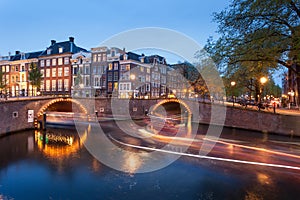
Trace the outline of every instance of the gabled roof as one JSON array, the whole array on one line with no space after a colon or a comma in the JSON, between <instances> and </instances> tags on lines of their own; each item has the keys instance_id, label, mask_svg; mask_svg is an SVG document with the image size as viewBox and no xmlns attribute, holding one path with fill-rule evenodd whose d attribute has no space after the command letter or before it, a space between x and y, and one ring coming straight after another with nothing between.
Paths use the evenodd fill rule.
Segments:
<instances>
[{"instance_id":1,"label":"gabled roof","mask_svg":"<svg viewBox=\"0 0 300 200\"><path fill-rule=\"evenodd\" d=\"M44 51L38 51L36 52L20 53L14 54L16 55L11 56L10 61L14 61L28 59L38 58L41 54Z\"/></svg>"},{"instance_id":2,"label":"gabled roof","mask_svg":"<svg viewBox=\"0 0 300 200\"><path fill-rule=\"evenodd\" d=\"M69 40L70 41L58 42L57 44L57 42L53 40L51 41L51 45L45 50L43 52L40 56L44 56L58 54L69 53L77 53L81 51L86 52L87 52L87 50L83 48L76 46L74 42L74 38L70 37ZM60 53L59 52L59 48L62 48L62 52ZM48 54L47 50L50 50L50 54Z\"/></svg>"}]
</instances>

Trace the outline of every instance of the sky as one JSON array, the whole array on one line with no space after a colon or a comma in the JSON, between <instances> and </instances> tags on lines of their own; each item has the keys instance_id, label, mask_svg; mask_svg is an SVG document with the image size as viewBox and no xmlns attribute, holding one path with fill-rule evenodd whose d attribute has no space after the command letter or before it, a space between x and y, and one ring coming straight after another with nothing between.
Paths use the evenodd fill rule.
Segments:
<instances>
[{"instance_id":1,"label":"sky","mask_svg":"<svg viewBox=\"0 0 300 200\"><path fill-rule=\"evenodd\" d=\"M159 27L174 30L183 34L196 41L200 46L204 46L205 43L210 36L219 37L216 33L217 28L217 24L211 21L213 12L219 12L229 5L229 1L221 0L212 0L208 1L200 0L188 0L184 1L170 0L109 0L105 1L97 0L88 0L84 1L72 0L54 0L48 1L28 0L22 1L0 0L1 35L0 40L0 55L4 56L11 52L13 55L17 49L22 52L27 52L43 50L50 45L50 40L65 41L71 36L74 36L76 45L88 49L92 47L96 47L102 42L116 34L133 29L147 27Z\"/></svg>"}]
</instances>

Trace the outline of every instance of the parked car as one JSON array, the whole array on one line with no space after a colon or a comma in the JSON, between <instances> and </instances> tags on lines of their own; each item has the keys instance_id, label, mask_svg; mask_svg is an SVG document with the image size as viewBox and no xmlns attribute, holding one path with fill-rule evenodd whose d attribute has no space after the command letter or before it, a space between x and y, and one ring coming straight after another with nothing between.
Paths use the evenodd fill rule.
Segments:
<instances>
[{"instance_id":1,"label":"parked car","mask_svg":"<svg viewBox=\"0 0 300 200\"><path fill-rule=\"evenodd\" d=\"M275 103L275 107L277 107L277 108L281 107L281 101L278 99L274 99L272 100L268 103L269 108L270 107L273 107Z\"/></svg>"}]
</instances>

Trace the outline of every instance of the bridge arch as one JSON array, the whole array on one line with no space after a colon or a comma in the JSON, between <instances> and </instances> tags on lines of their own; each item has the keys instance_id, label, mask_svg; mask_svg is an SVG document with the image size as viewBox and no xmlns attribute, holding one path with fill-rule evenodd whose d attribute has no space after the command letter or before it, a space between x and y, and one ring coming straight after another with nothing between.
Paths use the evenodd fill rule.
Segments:
<instances>
[{"instance_id":1,"label":"bridge arch","mask_svg":"<svg viewBox=\"0 0 300 200\"><path fill-rule=\"evenodd\" d=\"M173 98L171 99L165 99L161 101L160 101L156 104L154 105L150 111L150 113L152 113L160 106L167 103L178 103L182 105L187 111L189 115L192 115L192 112L190 108L187 103L182 100Z\"/></svg>"},{"instance_id":2,"label":"bridge arch","mask_svg":"<svg viewBox=\"0 0 300 200\"><path fill-rule=\"evenodd\" d=\"M79 102L78 101L71 98L57 98L59 99L54 99L45 104L41 107L37 113L37 117L41 117L46 110L52 105L59 102L70 102L74 103L79 106L80 110L85 114L89 113L88 112L86 108Z\"/></svg>"}]
</instances>

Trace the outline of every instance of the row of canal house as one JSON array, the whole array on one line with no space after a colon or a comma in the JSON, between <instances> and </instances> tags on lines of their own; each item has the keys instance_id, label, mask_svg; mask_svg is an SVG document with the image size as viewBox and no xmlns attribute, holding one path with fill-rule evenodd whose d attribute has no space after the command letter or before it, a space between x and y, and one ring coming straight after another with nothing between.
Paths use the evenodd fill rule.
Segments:
<instances>
[{"instance_id":1,"label":"row of canal house","mask_svg":"<svg viewBox=\"0 0 300 200\"><path fill-rule=\"evenodd\" d=\"M178 73L174 73L174 68L166 63L166 59L162 56L156 55L147 56L125 51L125 49L102 47L91 48L90 51L76 45L73 37L69 37L69 41L58 42L51 40L49 47L41 51L25 53L18 51L13 55L4 56L0 57L0 65L2 72L3 81L6 83L4 88L0 89L2 94L7 94L11 97L22 96L51 95L62 95L82 97L89 97L100 96L104 97L111 96L122 98L142 98L146 99L153 98L166 97L177 92L177 95L183 94L182 91L187 89L187 85L178 77ZM32 86L28 78L31 63L36 64L42 74L42 78L40 88L36 90Z\"/></svg>"}]
</instances>

